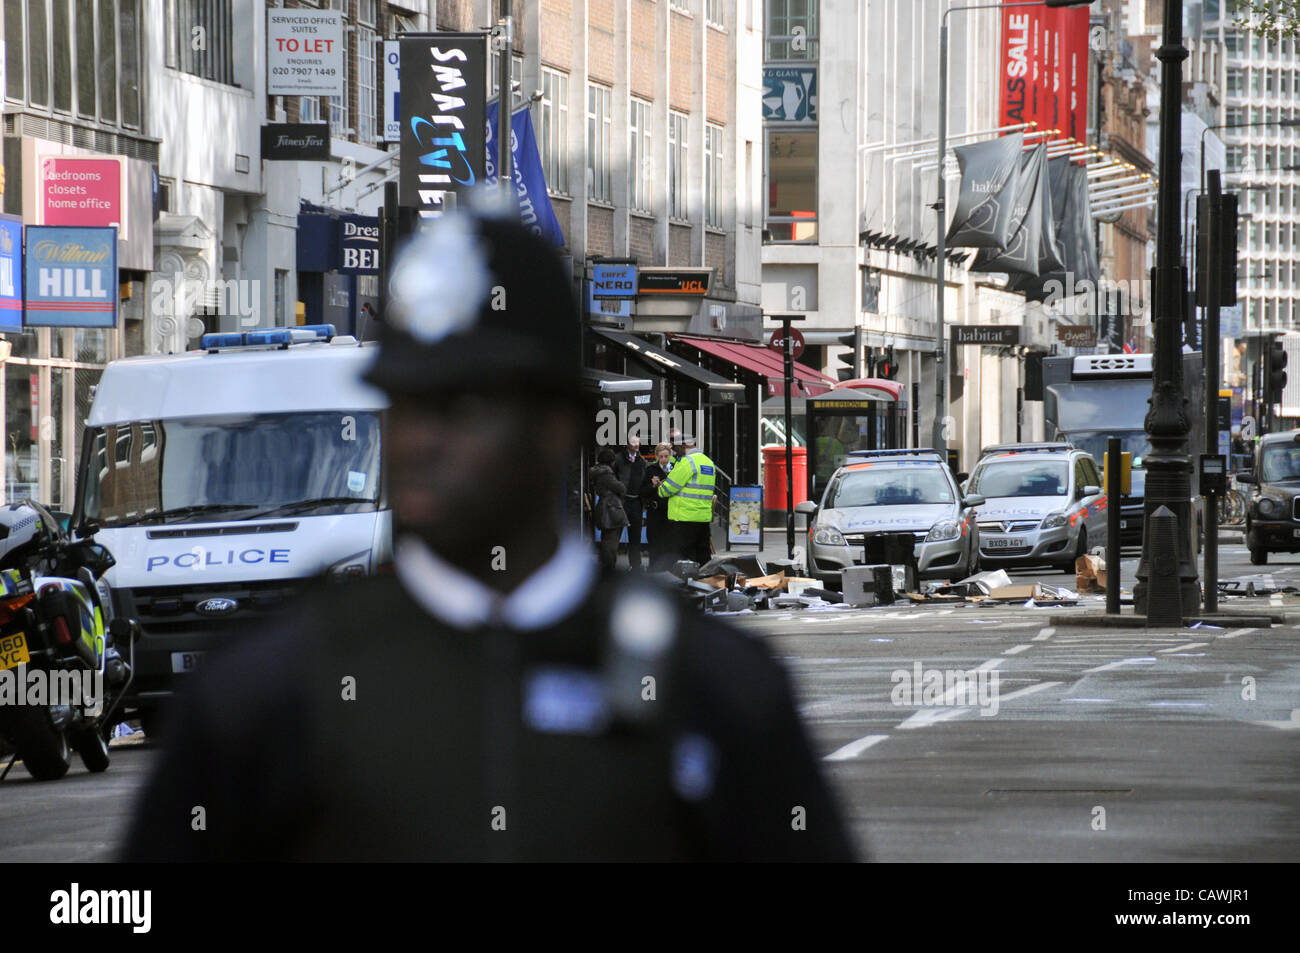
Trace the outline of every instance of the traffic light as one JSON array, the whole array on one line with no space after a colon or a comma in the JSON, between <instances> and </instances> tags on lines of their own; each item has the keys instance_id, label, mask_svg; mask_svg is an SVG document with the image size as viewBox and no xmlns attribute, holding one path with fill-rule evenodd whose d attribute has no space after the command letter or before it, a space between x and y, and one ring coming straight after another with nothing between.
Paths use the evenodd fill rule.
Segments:
<instances>
[{"instance_id":1,"label":"traffic light","mask_svg":"<svg viewBox=\"0 0 1300 953\"><path fill-rule=\"evenodd\" d=\"M1270 405L1276 404L1281 401L1283 390L1287 383L1286 369L1288 358L1282 339L1275 338L1270 341L1266 355L1265 381L1266 403Z\"/></svg>"},{"instance_id":2,"label":"traffic light","mask_svg":"<svg viewBox=\"0 0 1300 953\"><path fill-rule=\"evenodd\" d=\"M840 382L863 377L862 364L861 329L856 329L851 333L838 336L837 340L843 345L851 349L845 354L841 354L837 357L837 361L845 366L836 368L837 377Z\"/></svg>"},{"instance_id":3,"label":"traffic light","mask_svg":"<svg viewBox=\"0 0 1300 953\"><path fill-rule=\"evenodd\" d=\"M898 373L899 367L894 355L894 349L892 345L884 348L884 355L876 360L876 376L880 378L892 380L896 378Z\"/></svg>"}]
</instances>

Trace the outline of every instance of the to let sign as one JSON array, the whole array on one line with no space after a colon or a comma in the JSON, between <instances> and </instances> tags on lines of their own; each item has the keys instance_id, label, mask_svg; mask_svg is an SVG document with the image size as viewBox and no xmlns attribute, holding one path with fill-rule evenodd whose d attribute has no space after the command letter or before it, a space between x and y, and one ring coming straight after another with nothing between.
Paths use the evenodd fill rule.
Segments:
<instances>
[{"instance_id":1,"label":"to let sign","mask_svg":"<svg viewBox=\"0 0 1300 953\"><path fill-rule=\"evenodd\" d=\"M951 341L953 345L1013 346L1020 344L1020 327L996 325L987 326L965 325L956 325L951 328Z\"/></svg>"},{"instance_id":2,"label":"to let sign","mask_svg":"<svg viewBox=\"0 0 1300 953\"><path fill-rule=\"evenodd\" d=\"M343 97L344 93L342 14L336 11L308 9L269 9L268 16L267 95L327 95Z\"/></svg>"},{"instance_id":3,"label":"to let sign","mask_svg":"<svg viewBox=\"0 0 1300 953\"><path fill-rule=\"evenodd\" d=\"M1067 347L1096 347L1098 338L1096 326L1090 325L1060 325L1057 329L1057 336L1059 341Z\"/></svg>"}]
</instances>

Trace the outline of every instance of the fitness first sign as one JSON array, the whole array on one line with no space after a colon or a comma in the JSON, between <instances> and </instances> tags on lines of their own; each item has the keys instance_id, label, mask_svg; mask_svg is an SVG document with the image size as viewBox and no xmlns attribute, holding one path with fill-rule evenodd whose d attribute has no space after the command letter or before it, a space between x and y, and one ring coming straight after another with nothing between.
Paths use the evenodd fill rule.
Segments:
<instances>
[{"instance_id":1,"label":"fitness first sign","mask_svg":"<svg viewBox=\"0 0 1300 953\"><path fill-rule=\"evenodd\" d=\"M406 35L400 39L401 92L399 204L417 209L422 216L433 216L442 212L447 194L469 190L484 178L485 152L487 35L483 33L442 33L413 37Z\"/></svg>"}]
</instances>

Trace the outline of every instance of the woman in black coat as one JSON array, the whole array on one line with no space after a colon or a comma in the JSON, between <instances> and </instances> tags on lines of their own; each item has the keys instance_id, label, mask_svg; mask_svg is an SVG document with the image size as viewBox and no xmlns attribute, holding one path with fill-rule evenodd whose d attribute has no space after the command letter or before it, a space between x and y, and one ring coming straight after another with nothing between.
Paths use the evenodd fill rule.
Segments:
<instances>
[{"instance_id":1,"label":"woman in black coat","mask_svg":"<svg viewBox=\"0 0 1300 953\"><path fill-rule=\"evenodd\" d=\"M646 468L643 495L647 505L646 529L649 552L649 571L656 572L669 569L675 557L675 548L670 537L671 528L667 515L667 500L658 497L658 484L666 480L671 470L671 446L667 443L660 443L655 448L656 461Z\"/></svg>"},{"instance_id":2,"label":"woman in black coat","mask_svg":"<svg viewBox=\"0 0 1300 953\"><path fill-rule=\"evenodd\" d=\"M617 561L618 545L622 528L629 525L623 502L627 487L614 476L613 467L616 458L613 451L607 448L597 454L597 464L587 472L591 488L597 499L593 514L593 523L601 532L598 548L601 566L607 570L613 570Z\"/></svg>"}]
</instances>

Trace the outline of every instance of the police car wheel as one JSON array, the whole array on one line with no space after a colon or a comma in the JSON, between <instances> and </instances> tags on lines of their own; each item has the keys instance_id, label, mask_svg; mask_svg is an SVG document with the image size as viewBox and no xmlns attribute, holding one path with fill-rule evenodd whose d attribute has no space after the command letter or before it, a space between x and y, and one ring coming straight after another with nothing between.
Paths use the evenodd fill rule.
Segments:
<instances>
[{"instance_id":1,"label":"police car wheel","mask_svg":"<svg viewBox=\"0 0 1300 953\"><path fill-rule=\"evenodd\" d=\"M1087 534L1086 527L1080 527L1079 537L1074 556L1067 562L1062 564L1061 568L1064 573L1073 574L1076 572L1077 559L1082 556L1087 554Z\"/></svg>"}]
</instances>

